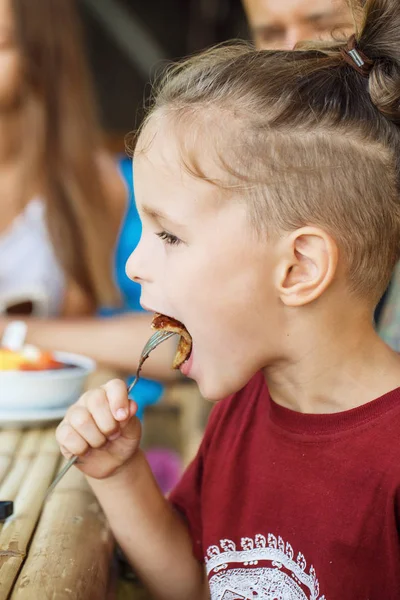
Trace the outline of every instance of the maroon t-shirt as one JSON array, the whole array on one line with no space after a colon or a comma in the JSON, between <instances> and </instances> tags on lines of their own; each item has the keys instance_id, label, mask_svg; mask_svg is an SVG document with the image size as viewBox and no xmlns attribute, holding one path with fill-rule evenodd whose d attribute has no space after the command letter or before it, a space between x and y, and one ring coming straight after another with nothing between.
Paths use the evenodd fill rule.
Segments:
<instances>
[{"instance_id":1,"label":"maroon t-shirt","mask_svg":"<svg viewBox=\"0 0 400 600\"><path fill-rule=\"evenodd\" d=\"M171 496L171 501L186 517L192 536L195 556L206 564L212 600L400 600L400 388L358 408L335 414L313 415L297 413L277 405L270 398L263 376L260 372L237 394L223 401L214 409L199 452Z\"/></svg>"}]
</instances>

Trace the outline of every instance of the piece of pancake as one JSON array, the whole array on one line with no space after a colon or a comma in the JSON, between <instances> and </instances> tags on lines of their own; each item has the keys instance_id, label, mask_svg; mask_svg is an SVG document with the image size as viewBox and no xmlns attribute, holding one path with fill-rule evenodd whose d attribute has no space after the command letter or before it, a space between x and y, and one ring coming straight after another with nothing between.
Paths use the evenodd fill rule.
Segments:
<instances>
[{"instance_id":1,"label":"piece of pancake","mask_svg":"<svg viewBox=\"0 0 400 600\"><path fill-rule=\"evenodd\" d=\"M163 330L172 332L178 334L180 337L176 353L173 361L172 368L177 369L189 358L192 348L192 339L190 335L183 324L177 320L173 318L157 313L154 317L152 323L152 328L156 330Z\"/></svg>"}]
</instances>

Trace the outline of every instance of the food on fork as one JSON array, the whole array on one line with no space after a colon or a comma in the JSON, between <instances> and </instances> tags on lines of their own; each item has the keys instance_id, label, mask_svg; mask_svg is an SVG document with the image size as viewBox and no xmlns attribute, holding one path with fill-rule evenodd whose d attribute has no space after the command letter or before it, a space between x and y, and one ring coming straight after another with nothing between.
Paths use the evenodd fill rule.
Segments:
<instances>
[{"instance_id":1,"label":"food on fork","mask_svg":"<svg viewBox=\"0 0 400 600\"><path fill-rule=\"evenodd\" d=\"M173 369L179 369L182 365L190 356L192 348L192 339L189 333L183 324L177 320L171 317L156 313L152 322L152 328L156 330L163 330L172 332L178 334L180 338L172 366Z\"/></svg>"},{"instance_id":2,"label":"food on fork","mask_svg":"<svg viewBox=\"0 0 400 600\"><path fill-rule=\"evenodd\" d=\"M16 351L5 348L0 348L0 371L37 371L57 369L66 366L54 359L52 353L39 350L36 346L26 345L20 351Z\"/></svg>"}]
</instances>

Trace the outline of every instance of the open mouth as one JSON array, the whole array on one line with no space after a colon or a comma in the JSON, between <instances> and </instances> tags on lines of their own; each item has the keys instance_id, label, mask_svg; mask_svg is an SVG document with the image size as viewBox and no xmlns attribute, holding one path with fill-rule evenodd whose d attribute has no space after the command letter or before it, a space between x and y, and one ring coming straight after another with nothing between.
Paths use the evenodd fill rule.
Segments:
<instances>
[{"instance_id":1,"label":"open mouth","mask_svg":"<svg viewBox=\"0 0 400 600\"><path fill-rule=\"evenodd\" d=\"M179 369L183 364L183 363L189 359L192 349L192 339L189 333L183 324L179 321L171 317L157 313L156 313L152 322L152 328L156 330L163 330L172 332L178 334L180 337L177 349L172 366L173 369Z\"/></svg>"}]
</instances>

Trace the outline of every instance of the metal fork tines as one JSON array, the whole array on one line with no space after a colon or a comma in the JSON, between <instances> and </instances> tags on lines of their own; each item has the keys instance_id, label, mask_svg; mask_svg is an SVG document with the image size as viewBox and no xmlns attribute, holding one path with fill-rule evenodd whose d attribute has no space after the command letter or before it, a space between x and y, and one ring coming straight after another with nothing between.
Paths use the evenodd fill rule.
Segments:
<instances>
[{"instance_id":1,"label":"metal fork tines","mask_svg":"<svg viewBox=\"0 0 400 600\"><path fill-rule=\"evenodd\" d=\"M142 350L134 380L128 387L128 394L131 392L139 380L141 371L144 361L148 358L150 353L160 344L175 335L175 333L163 330L158 330L149 339ZM48 497L59 482L67 472L77 461L79 457L77 456L72 456L54 479L47 491L45 498L46 500Z\"/></svg>"},{"instance_id":2,"label":"metal fork tines","mask_svg":"<svg viewBox=\"0 0 400 600\"><path fill-rule=\"evenodd\" d=\"M160 344L170 338L176 334L173 332L163 330L159 330L154 333L149 339L142 351L135 377L133 381L128 388L128 394L130 393L138 381L140 372L144 362L148 357L151 352Z\"/></svg>"}]
</instances>

